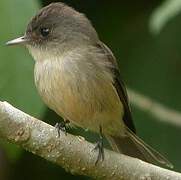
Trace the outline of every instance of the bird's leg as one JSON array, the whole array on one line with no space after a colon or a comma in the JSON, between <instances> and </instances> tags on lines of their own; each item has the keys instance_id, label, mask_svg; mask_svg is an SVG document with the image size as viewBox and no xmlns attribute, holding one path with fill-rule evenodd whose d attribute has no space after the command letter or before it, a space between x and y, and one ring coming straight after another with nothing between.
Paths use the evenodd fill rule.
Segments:
<instances>
[{"instance_id":1,"label":"bird's leg","mask_svg":"<svg viewBox=\"0 0 181 180\"><path fill-rule=\"evenodd\" d=\"M100 160L103 161L104 159L104 152L103 141L103 137L102 128L100 125L100 138L98 142L97 142L95 147L94 150L98 150L98 154L97 159L95 163L96 165Z\"/></svg>"},{"instance_id":2,"label":"bird's leg","mask_svg":"<svg viewBox=\"0 0 181 180\"><path fill-rule=\"evenodd\" d=\"M56 128L58 133L58 137L60 137L60 131L63 131L65 134L66 136L67 132L68 127L67 129L69 122L70 124L70 121L66 119L64 119L64 120L60 122L55 124L55 128Z\"/></svg>"}]
</instances>

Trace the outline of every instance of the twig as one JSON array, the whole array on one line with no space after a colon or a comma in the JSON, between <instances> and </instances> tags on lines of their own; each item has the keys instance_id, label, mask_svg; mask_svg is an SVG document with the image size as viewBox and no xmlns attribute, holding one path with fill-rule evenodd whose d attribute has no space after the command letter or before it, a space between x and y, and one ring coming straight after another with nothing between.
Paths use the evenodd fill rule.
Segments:
<instances>
[{"instance_id":1,"label":"twig","mask_svg":"<svg viewBox=\"0 0 181 180\"><path fill-rule=\"evenodd\" d=\"M79 137L75 136L69 134L65 135L64 132L60 133L60 137L58 137L57 130L53 127L15 108L6 102L0 102L0 137L3 139L18 145L23 148L56 164L63 167L68 171L74 174L86 175L94 178L107 180L132 179L136 179L163 180L167 179L168 180L181 180L181 174L176 172L161 168L144 162L140 160L123 155L115 153L109 150L105 150L105 160L95 165L95 161L97 156L97 152L93 151L94 145L90 143Z\"/></svg>"},{"instance_id":2,"label":"twig","mask_svg":"<svg viewBox=\"0 0 181 180\"><path fill-rule=\"evenodd\" d=\"M163 122L169 123L173 125L180 126L181 126L181 112L176 111L165 106L159 103L152 99L141 94L130 89L128 89L128 93L130 97L130 101L134 106L138 108L142 111L144 111L150 114L159 120Z\"/></svg>"}]
</instances>

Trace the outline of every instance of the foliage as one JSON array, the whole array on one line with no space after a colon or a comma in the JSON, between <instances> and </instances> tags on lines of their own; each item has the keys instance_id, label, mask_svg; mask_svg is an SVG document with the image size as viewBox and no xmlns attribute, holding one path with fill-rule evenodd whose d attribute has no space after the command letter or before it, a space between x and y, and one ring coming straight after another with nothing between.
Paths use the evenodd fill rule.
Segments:
<instances>
[{"instance_id":1,"label":"foliage","mask_svg":"<svg viewBox=\"0 0 181 180\"><path fill-rule=\"evenodd\" d=\"M165 0L161 5L154 10L150 18L150 22L149 27L150 25L150 31L154 34L158 34L163 28L166 24L181 12L181 1L179 0Z\"/></svg>"},{"instance_id":2,"label":"foliage","mask_svg":"<svg viewBox=\"0 0 181 180\"><path fill-rule=\"evenodd\" d=\"M30 18L35 12L39 7L38 3L34 0L27 1L19 0L1 0L0 4L1 4L0 18L1 22L1 33L0 40L1 44L0 51L0 96L1 100L5 100L10 102L19 108L29 113L40 117L42 113L44 108L43 104L38 96L33 83L33 59L29 56L28 52L25 52L23 48L15 47L6 47L5 42L10 39L15 38L22 35L24 32L26 25ZM8 152L11 157L16 158L19 153L18 149L11 145L6 145Z\"/></svg>"},{"instance_id":3,"label":"foliage","mask_svg":"<svg viewBox=\"0 0 181 180\"><path fill-rule=\"evenodd\" d=\"M107 44L113 51L118 61L123 78L126 83L129 87L162 103L169 107L181 111L180 106L181 78L181 40L180 38L181 24L180 18L181 0L167 0L163 1L159 0L141 1L117 1L77 0L78 1L67 0L63 1L74 7L87 15L92 22L98 33L101 40ZM23 0L1 0L0 5L1 34L0 39L0 99L8 101L22 110L43 120L48 119L53 125L58 119L52 111L44 111L45 107L40 99L34 86L33 77L33 60L25 49L21 47L7 47L3 44L8 40L23 34L27 23L31 16L36 13L39 7L36 0L31 0L27 1ZM132 111L138 134L149 144L165 155L175 166L175 170L181 170L180 158L181 144L178 139L181 135L180 128L157 122L154 118L134 107L133 106ZM8 163L13 168L11 180L15 178L19 180L42 179L46 180L62 178L63 179L81 179L80 177L72 176L55 166L27 152L19 153L13 145L4 146L4 142L0 147L10 154L11 159L13 158L17 160L15 164ZM53 0L42 0L44 5L49 3ZM150 31L158 35L153 37ZM80 135L80 132L75 133ZM150 28L149 32L148 24Z\"/></svg>"}]
</instances>

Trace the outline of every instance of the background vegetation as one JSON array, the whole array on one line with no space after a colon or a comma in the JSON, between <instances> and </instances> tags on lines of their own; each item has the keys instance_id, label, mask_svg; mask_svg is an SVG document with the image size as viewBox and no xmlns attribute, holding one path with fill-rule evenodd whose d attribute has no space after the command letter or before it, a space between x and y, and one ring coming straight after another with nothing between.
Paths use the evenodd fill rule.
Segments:
<instances>
[{"instance_id":1,"label":"background vegetation","mask_svg":"<svg viewBox=\"0 0 181 180\"><path fill-rule=\"evenodd\" d=\"M118 60L124 80L129 87L141 93L150 97L167 106L181 112L181 40L180 36L181 28L181 4L179 0L151 0L147 1L141 0L134 2L130 0L126 1L121 0L117 1L112 1L106 0L102 1L90 0L65 0L66 3L85 13L94 25L102 40L111 48ZM60 118L43 104L34 86L33 77L33 60L25 49L19 47L9 48L3 45L8 40L23 34L27 23L40 7L49 4L52 0L31 0L27 1L21 0L1 0L0 5L0 20L1 24L0 37L0 99L8 101L17 107L26 112L50 123L55 124ZM13 145L4 142L0 142L0 179L5 180L37 180L41 178L45 180L54 179L89 179L86 177L73 176L67 173L62 169ZM181 159L180 155L181 149L181 127L172 126L168 124L159 122L148 114L137 109L136 107L132 107L133 115L138 133L146 142L164 154L175 166L175 170L181 171ZM71 131L77 134L81 133L85 134L83 130L76 129ZM87 137L94 141L95 137L86 133Z\"/></svg>"}]
</instances>

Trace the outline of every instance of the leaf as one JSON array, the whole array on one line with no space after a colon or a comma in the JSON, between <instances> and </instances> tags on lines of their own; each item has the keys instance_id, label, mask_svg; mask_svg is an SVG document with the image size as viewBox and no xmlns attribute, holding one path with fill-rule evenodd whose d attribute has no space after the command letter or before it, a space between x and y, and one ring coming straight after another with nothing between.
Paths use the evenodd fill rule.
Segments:
<instances>
[{"instance_id":1,"label":"leaf","mask_svg":"<svg viewBox=\"0 0 181 180\"><path fill-rule=\"evenodd\" d=\"M156 34L160 33L160 32L167 23L181 12L181 0L165 0L160 6L154 10L150 18L149 27L152 34Z\"/></svg>"},{"instance_id":2,"label":"leaf","mask_svg":"<svg viewBox=\"0 0 181 180\"><path fill-rule=\"evenodd\" d=\"M0 47L0 100L4 100L9 102L24 111L28 113L38 117L42 116L44 110L44 106L35 88L33 78L33 61L27 50L21 47L9 47L5 46L5 42L11 39L15 38L24 34L25 29L28 21L36 12L39 6L36 0L27 0L29 1L21 0L1 0L0 5L0 20L1 24ZM13 146L7 145L5 148L9 149L8 153L14 158L20 150Z\"/></svg>"},{"instance_id":3,"label":"leaf","mask_svg":"<svg viewBox=\"0 0 181 180\"><path fill-rule=\"evenodd\" d=\"M1 9L0 13L1 21L1 31L0 42L2 43L0 49L0 99L8 101L24 111L33 115L40 116L44 108L42 102L39 97L35 88L33 78L33 61L27 50L22 47L9 47L4 45L6 41L21 36L25 32L26 25L30 18L34 15L38 8L37 1L33 0L28 1L20 0L1 0Z\"/></svg>"}]
</instances>

